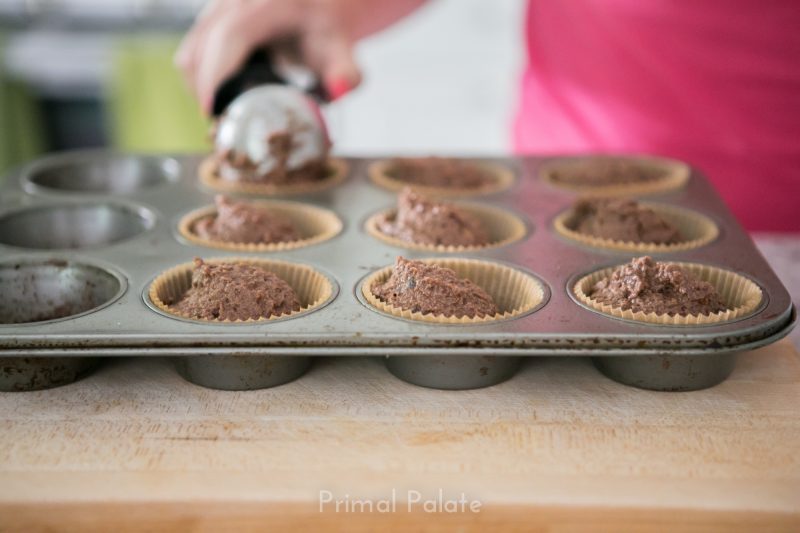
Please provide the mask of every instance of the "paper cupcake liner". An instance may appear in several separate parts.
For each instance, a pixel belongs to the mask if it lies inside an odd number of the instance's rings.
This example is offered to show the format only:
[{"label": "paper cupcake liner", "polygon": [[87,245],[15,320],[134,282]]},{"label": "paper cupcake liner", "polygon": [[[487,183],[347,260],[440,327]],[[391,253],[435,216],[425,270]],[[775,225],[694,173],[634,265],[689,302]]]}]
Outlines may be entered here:
[{"label": "paper cupcake liner", "polygon": [[361,289],[362,295],[371,306],[380,311],[392,316],[425,322],[441,324],[480,324],[513,318],[533,310],[543,302],[545,295],[545,289],[535,277],[511,267],[496,263],[471,259],[451,258],[428,258],[421,261],[454,270],[459,277],[469,279],[482,288],[491,296],[500,312],[493,316],[469,318],[427,314],[405,310],[382,301],[372,292],[373,284],[386,282],[393,270],[394,266],[388,266],[370,275],[362,282]]},{"label": "paper cupcake liner", "polygon": [[320,306],[329,300],[333,294],[333,285],[327,277],[309,266],[281,261],[253,258],[226,257],[203,260],[208,264],[231,263],[245,263],[262,268],[275,274],[289,284],[296,293],[301,304],[300,310],[280,315],[253,319],[232,321],[228,320],[203,320],[179,312],[165,302],[177,302],[191,286],[191,279],[194,266],[193,262],[184,263],[171,268],[155,278],[151,284],[148,293],[150,301],[161,311],[184,319],[220,323],[254,323],[282,319],[304,313]]},{"label": "paper cupcake liner", "polygon": [[[645,156],[590,156],[588,157],[573,157],[557,159],[543,164],[539,171],[540,177],[552,186],[588,196],[614,197],[621,196],[637,196],[661,193],[681,188],[687,183],[690,173],[688,165],[679,161],[664,158]],[[567,171],[587,168],[604,159],[615,159],[627,161],[662,174],[658,179],[638,183],[597,185],[585,184],[576,184],[557,180],[554,176],[555,170]]]},{"label": "paper cupcake liner", "polygon": [[303,182],[279,185],[268,183],[262,183],[250,181],[230,181],[221,179],[217,171],[217,162],[213,155],[208,157],[199,166],[199,176],[201,183],[213,190],[226,193],[234,193],[267,196],[302,194],[316,192],[330,188],[344,181],[348,170],[348,164],[343,160],[336,158],[330,158],[327,163],[328,168],[326,177],[314,182]]},{"label": "paper cupcake liner", "polygon": [[716,289],[722,300],[730,308],[725,311],[704,315],[671,316],[667,314],[646,313],[620,309],[593,299],[587,295],[595,283],[610,276],[617,267],[610,267],[594,272],[579,279],[572,288],[573,293],[580,302],[592,309],[613,317],[654,324],[677,326],[696,326],[719,323],[743,317],[755,311],[762,301],[762,291],[759,286],[749,279],[737,273],[704,264],[677,262],[676,264],[696,277],[712,284]]},{"label": "paper cupcake liner", "polygon": [[178,230],[181,236],[192,244],[226,250],[248,252],[271,252],[291,250],[320,243],[332,238],[341,232],[343,226],[341,220],[332,211],[318,207],[295,202],[263,200],[250,202],[256,205],[260,205],[282,217],[289,220],[298,231],[302,238],[298,240],[274,243],[250,243],[230,242],[219,240],[205,239],[196,234],[193,228],[198,221],[216,215],[216,207],[212,205],[195,210],[183,216],[178,225]]},{"label": "paper cupcake liner", "polygon": [[377,225],[381,217],[393,215],[397,210],[393,208],[381,211],[371,216],[365,223],[365,228],[370,235],[394,247],[442,253],[462,253],[503,246],[520,240],[526,236],[526,227],[524,222],[517,216],[503,209],[473,204],[466,204],[458,203],[458,207],[465,212],[469,213],[479,219],[489,235],[489,243],[485,245],[438,245],[409,242],[383,233]]},{"label": "paper cupcake liner", "polygon": [[485,161],[473,161],[473,163],[489,171],[494,178],[492,182],[481,187],[473,188],[440,187],[415,184],[396,179],[389,175],[392,164],[392,160],[379,160],[369,166],[368,173],[373,182],[382,187],[394,191],[400,191],[405,187],[409,187],[423,195],[439,197],[462,197],[492,194],[509,188],[514,183],[514,175],[511,169],[504,165]]},{"label": "paper cupcake liner", "polygon": [[648,254],[669,253],[694,249],[708,244],[714,241],[719,235],[719,230],[716,224],[709,218],[696,212],[686,209],[668,205],[642,202],[640,205],[651,209],[675,226],[679,231],[684,240],[678,243],[672,244],[640,243],[598,237],[581,233],[569,227],[575,214],[572,208],[563,212],[554,219],[553,226],[557,233],[571,240],[593,247],[619,251],[634,252],[644,255]]}]

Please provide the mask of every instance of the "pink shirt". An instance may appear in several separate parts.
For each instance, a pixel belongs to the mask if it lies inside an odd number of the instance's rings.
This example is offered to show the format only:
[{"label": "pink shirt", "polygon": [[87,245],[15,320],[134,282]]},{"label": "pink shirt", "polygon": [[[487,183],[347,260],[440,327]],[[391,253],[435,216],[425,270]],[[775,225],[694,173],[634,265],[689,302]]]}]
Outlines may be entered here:
[{"label": "pink shirt", "polygon": [[800,3],[796,0],[530,0],[527,22],[529,65],[524,75],[520,106],[515,126],[515,140],[517,152],[644,152],[676,157],[696,165],[707,174],[743,224],[750,230],[800,230]]}]

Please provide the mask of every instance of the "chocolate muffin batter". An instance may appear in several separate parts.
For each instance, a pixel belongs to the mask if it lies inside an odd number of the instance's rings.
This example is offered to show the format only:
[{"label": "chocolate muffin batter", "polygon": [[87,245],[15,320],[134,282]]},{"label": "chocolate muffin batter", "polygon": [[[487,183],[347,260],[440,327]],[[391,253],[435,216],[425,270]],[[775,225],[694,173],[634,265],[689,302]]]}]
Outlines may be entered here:
[{"label": "chocolate muffin batter", "polygon": [[428,245],[461,246],[476,246],[488,244],[489,237],[480,220],[470,213],[464,211],[453,204],[431,200],[414,193],[410,188],[404,188],[398,198],[398,207],[396,213],[382,216],[377,223],[378,229],[383,233],[403,241]]},{"label": "chocolate muffin batter", "polygon": [[599,302],[608,304],[615,308],[637,312],[676,315],[706,315],[726,310],[727,308],[713,286],[709,283],[696,278],[675,264],[656,262],[649,256],[634,259],[628,264],[619,267],[607,278],[596,283],[588,295]]},{"label": "chocolate muffin batter", "polygon": [[196,319],[211,320],[241,320],[265,318],[300,310],[301,306],[295,291],[283,280],[274,274],[257,266],[239,262],[221,263],[205,263],[202,259],[196,258],[191,287],[178,301],[166,303],[182,314]]},{"label": "chocolate muffin batter", "polygon": [[452,158],[432,157],[424,157],[420,158],[395,158],[391,160],[387,174],[392,178],[406,183],[424,186],[465,189],[476,189],[491,184],[494,180],[494,175],[488,170],[476,163]]},{"label": "chocolate muffin batter", "polygon": [[327,154],[323,157],[311,160],[296,168],[289,168],[288,161],[294,147],[293,131],[287,131],[271,134],[265,141],[268,146],[268,151],[275,164],[268,172],[264,172],[260,169],[258,164],[250,160],[246,155],[238,153],[232,150],[223,150],[216,154],[218,172],[223,179],[231,181],[239,181],[254,182],[266,184],[283,185],[291,183],[303,183],[314,182],[324,179],[327,175]]},{"label": "chocolate muffin batter", "polygon": [[217,215],[198,220],[194,225],[193,230],[198,236],[205,239],[237,243],[265,244],[296,241],[301,238],[298,232],[291,222],[272,213],[266,208],[245,202],[236,202],[219,194],[215,199]]},{"label": "chocolate muffin batter", "polygon": [[459,278],[453,270],[435,265],[398,257],[391,276],[382,284],[377,283],[371,287],[373,294],[381,300],[396,307],[425,315],[429,314],[471,318],[497,315],[498,310],[490,295],[472,281]]},{"label": "chocolate muffin batter", "polygon": [[577,232],[601,238],[640,243],[669,244],[675,244],[681,241],[681,236],[677,228],[650,208],[640,206],[636,201],[624,199],[589,199],[577,201],[573,208],[574,215],[567,225]]},{"label": "chocolate muffin batter", "polygon": [[627,185],[654,181],[664,177],[664,172],[659,169],[644,165],[640,163],[620,158],[599,158],[582,163],[570,165],[564,168],[553,168],[551,174],[553,181],[576,185],[596,186],[613,185]]}]

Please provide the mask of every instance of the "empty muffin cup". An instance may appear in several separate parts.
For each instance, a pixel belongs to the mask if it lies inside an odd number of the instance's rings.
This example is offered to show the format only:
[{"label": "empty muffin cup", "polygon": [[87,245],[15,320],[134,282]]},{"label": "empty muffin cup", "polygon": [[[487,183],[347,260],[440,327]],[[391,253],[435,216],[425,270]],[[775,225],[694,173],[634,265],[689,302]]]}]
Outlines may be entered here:
[{"label": "empty muffin cup", "polygon": [[396,377],[414,385],[445,390],[463,390],[481,388],[498,384],[513,377],[520,366],[521,358],[512,356],[471,356],[443,355],[441,356],[392,356],[386,358],[386,367]]},{"label": "empty muffin cup", "polygon": [[577,231],[575,223],[575,213],[573,209],[569,209],[559,214],[554,220],[553,225],[556,232],[560,235],[575,242],[592,247],[618,251],[646,254],[670,253],[698,248],[714,241],[719,236],[719,230],[716,224],[709,218],[692,210],[664,204],[641,202],[641,206],[651,209],[676,228],[681,236],[681,241],[673,244],[651,243],[645,243],[604,238],[591,235]]},{"label": "empty muffin cup", "polygon": [[[636,196],[668,192],[683,187],[688,181],[690,174],[689,166],[679,161],[651,156],[610,156],[597,155],[585,157],[568,157],[556,159],[545,163],[539,168],[539,176],[553,186],[584,195],[589,196],[614,197],[619,196]],[[620,167],[619,174],[628,171],[635,171],[636,177],[627,181],[622,178],[599,179],[590,177],[602,173],[613,174],[613,165]]]},{"label": "empty muffin cup", "polygon": [[127,155],[101,151],[79,151],[53,155],[31,164],[22,171],[23,188],[30,193],[52,192],[73,193],[126,194],[137,192],[176,180],[180,172],[180,165],[175,159],[157,156],[147,156]]},{"label": "empty muffin cup", "polygon": [[185,315],[172,306],[175,302],[179,301],[191,286],[194,263],[190,262],[175,266],[156,277],[148,288],[148,298],[155,308],[169,315],[188,320],[226,324],[256,324],[298,316],[319,308],[331,301],[335,295],[336,288],[332,280],[327,276],[307,265],[276,260],[255,258],[216,258],[204,260],[208,264],[231,263],[245,263],[271,272],[286,282],[296,293],[301,305],[301,310],[276,316],[264,317],[258,319],[238,320],[234,321],[217,319],[211,320],[204,320]]},{"label": "empty muffin cup", "polygon": [[[99,310],[117,300],[127,290],[123,276],[96,266],[59,260],[0,262],[0,327],[7,325],[20,325],[73,318]],[[93,368],[97,358],[79,357],[2,357],[0,361],[0,391],[38,390],[70,383]]]},{"label": "empty muffin cup", "polygon": [[380,230],[379,221],[385,217],[392,217],[396,215],[397,210],[393,208],[372,215],[365,223],[365,229],[372,236],[392,246],[402,248],[444,253],[464,253],[484,249],[500,247],[523,239],[526,234],[526,225],[518,216],[504,209],[482,205],[466,203],[458,203],[458,208],[478,219],[489,236],[489,241],[486,245],[470,246],[463,246],[424,244],[410,242],[388,235]]},{"label": "empty muffin cup", "polygon": [[70,204],[40,205],[13,210],[0,215],[0,243],[21,248],[54,250],[63,249],[85,249],[115,244],[135,237],[155,226],[155,214],[143,207],[109,203],[68,203]]},{"label": "empty muffin cup", "polygon": [[213,389],[235,391],[264,389],[288,383],[302,376],[310,368],[312,358],[299,356],[220,355],[209,355],[207,356],[188,356],[174,358],[178,373],[188,381],[201,386]]},{"label": "empty muffin cup", "polygon": [[674,263],[697,278],[712,284],[728,309],[706,315],[676,315],[636,312],[620,309],[593,299],[590,295],[596,283],[609,277],[618,266],[605,268],[582,277],[575,282],[571,290],[578,302],[591,309],[611,317],[653,324],[672,326],[698,326],[734,320],[748,315],[754,312],[762,302],[763,296],[761,288],[755,283],[744,276],[731,271],[704,264],[676,262]]},{"label": "empty muffin cup", "polygon": [[278,184],[245,180],[237,181],[223,179],[219,176],[217,159],[213,156],[209,156],[201,164],[199,168],[199,177],[202,184],[215,191],[234,194],[234,193],[267,196],[306,194],[322,191],[332,187],[344,181],[348,171],[348,165],[344,160],[336,158],[330,158],[327,163],[326,173],[324,177],[316,181],[297,182],[289,184]]},{"label": "empty muffin cup", "polygon": [[436,324],[456,324],[473,325],[515,318],[531,312],[542,306],[546,300],[547,290],[542,282],[532,275],[512,267],[494,262],[480,260],[459,258],[428,258],[421,261],[452,269],[458,277],[468,279],[486,291],[492,298],[499,312],[492,316],[461,317],[427,314],[400,308],[381,300],[374,294],[372,287],[376,284],[385,282],[391,275],[394,267],[388,266],[369,275],[362,281],[360,290],[365,300],[373,309],[394,317]]},{"label": "empty muffin cup", "polygon": [[24,324],[75,317],[91,311],[95,311],[117,300],[125,291],[126,283],[121,275],[104,268],[92,265],[63,260],[20,260],[0,263],[0,325],[15,324]]},{"label": "empty muffin cup", "polygon": [[373,163],[369,166],[368,173],[373,182],[386,189],[393,191],[399,191],[408,186],[422,195],[438,197],[463,197],[485,195],[496,193],[507,189],[514,183],[514,174],[512,170],[504,165],[487,161],[469,160],[468,164],[473,164],[484,170],[490,178],[488,182],[482,186],[469,188],[463,187],[447,187],[423,185],[400,180],[393,176],[393,160],[381,160]]},{"label": "empty muffin cup", "polygon": [[283,219],[288,220],[297,231],[301,238],[297,240],[277,243],[241,243],[207,239],[199,236],[195,231],[196,224],[202,220],[217,216],[216,206],[208,206],[191,212],[184,216],[179,223],[178,230],[181,236],[192,244],[227,250],[249,252],[269,252],[290,250],[315,245],[333,238],[341,232],[343,225],[340,219],[331,210],[296,202],[263,200],[250,202],[262,207]]}]

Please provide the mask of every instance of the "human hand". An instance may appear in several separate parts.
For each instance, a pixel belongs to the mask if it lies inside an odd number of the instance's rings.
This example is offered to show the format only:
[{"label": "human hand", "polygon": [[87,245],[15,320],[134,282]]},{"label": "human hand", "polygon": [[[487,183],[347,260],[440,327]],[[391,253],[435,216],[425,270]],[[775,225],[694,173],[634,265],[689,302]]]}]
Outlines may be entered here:
[{"label": "human hand", "polygon": [[346,0],[210,0],[179,47],[175,59],[189,86],[200,102],[205,113],[211,113],[215,92],[223,82],[239,69],[253,50],[270,42],[289,36],[297,38],[304,63],[320,77],[328,93],[335,99],[358,85],[362,76],[353,58],[354,33],[351,22],[356,18],[353,10],[365,9],[360,3]]}]

